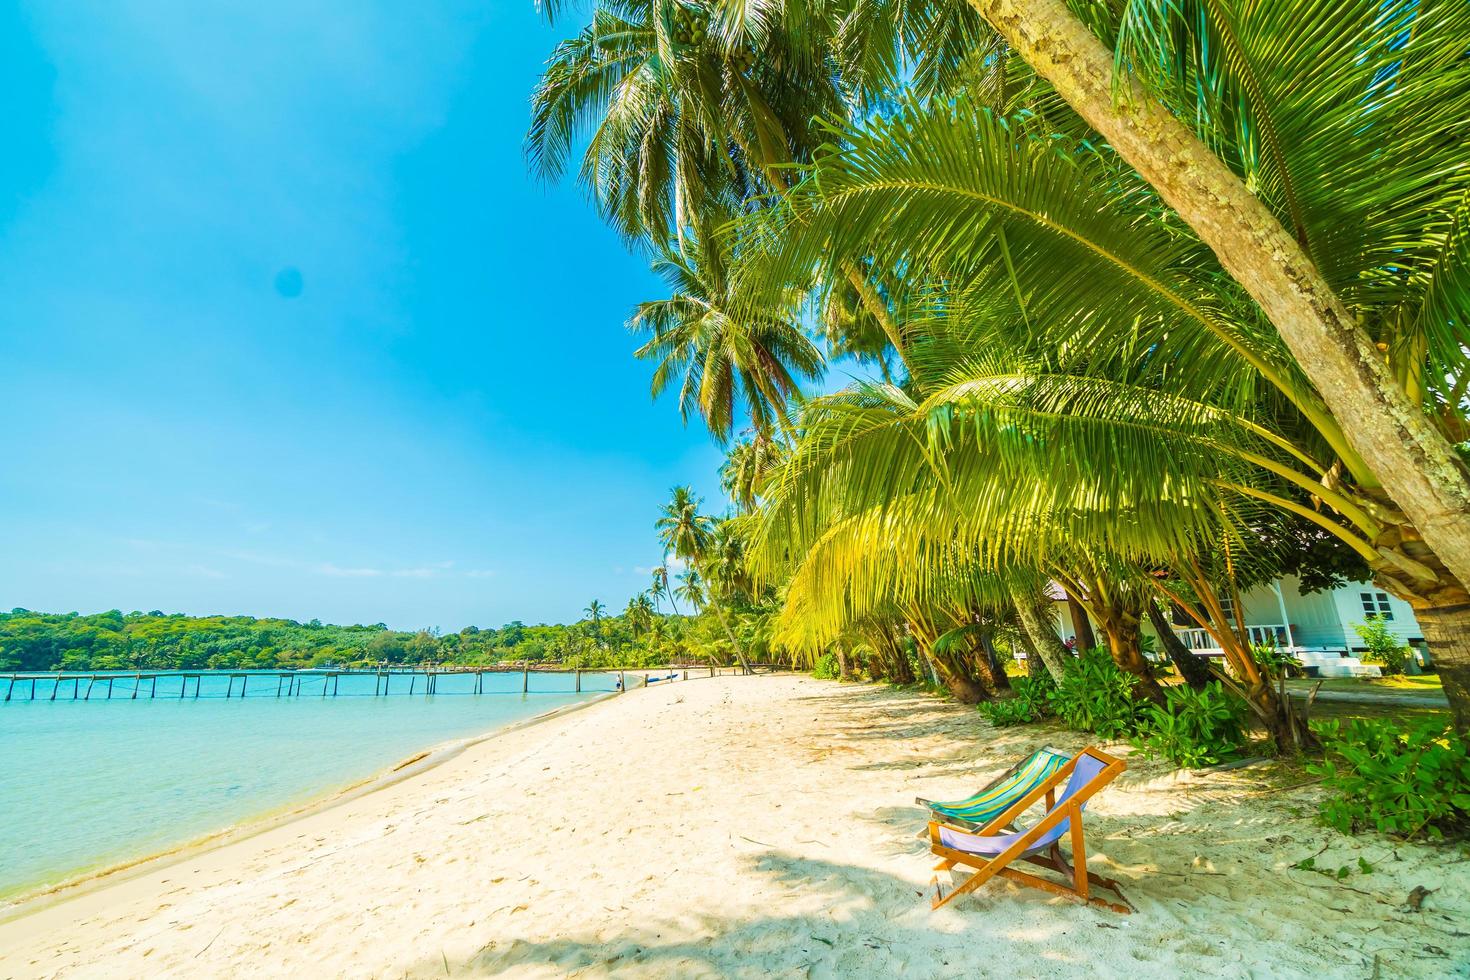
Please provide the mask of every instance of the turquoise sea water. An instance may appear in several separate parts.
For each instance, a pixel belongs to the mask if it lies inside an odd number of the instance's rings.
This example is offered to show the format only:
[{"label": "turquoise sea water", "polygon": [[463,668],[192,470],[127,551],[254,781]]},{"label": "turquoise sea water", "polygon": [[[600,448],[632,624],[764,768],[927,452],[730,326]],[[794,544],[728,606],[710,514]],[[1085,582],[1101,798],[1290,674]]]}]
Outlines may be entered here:
[{"label": "turquoise sea water", "polygon": [[[46,884],[171,847],[289,805],[303,803],[371,775],[423,749],[448,740],[479,734],[614,689],[616,675],[584,674],[579,695],[570,674],[531,674],[530,693],[523,695],[521,674],[485,674],[480,695],[471,675],[440,675],[434,696],[424,696],[422,675],[410,697],[408,675],[393,675],[391,697],[374,697],[375,677],[343,676],[336,696],[320,697],[325,677],[304,672],[297,676],[303,695],[277,698],[276,673],[251,674],[243,700],[240,676],[204,675],[197,698],[192,678],[180,699],[180,678],[160,677],[155,699],[145,678],[139,699],[132,699],[133,676],[117,675],[110,700],[103,700],[105,681],[92,685],[91,701],[81,700],[90,682],[84,677],[74,701],[72,681],[63,681],[50,701],[50,679],[39,681],[35,700],[29,700],[29,682],[7,703],[0,703],[0,903]],[[0,698],[9,679],[0,675]]]}]

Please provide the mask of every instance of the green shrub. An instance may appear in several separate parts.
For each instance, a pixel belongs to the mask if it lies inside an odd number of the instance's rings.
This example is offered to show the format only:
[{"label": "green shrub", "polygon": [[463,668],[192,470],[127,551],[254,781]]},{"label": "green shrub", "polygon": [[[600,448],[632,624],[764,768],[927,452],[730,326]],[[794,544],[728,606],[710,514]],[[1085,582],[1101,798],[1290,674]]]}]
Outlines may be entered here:
[{"label": "green shrub", "polygon": [[1195,768],[1217,764],[1237,751],[1245,744],[1246,734],[1245,706],[1216,680],[1197,692],[1185,686],[1166,689],[1167,708],[1152,704],[1146,706],[1135,744],[1151,756],[1162,756],[1178,767]]},{"label": "green shrub", "polygon": [[1390,631],[1386,620],[1380,616],[1369,615],[1364,623],[1354,624],[1354,629],[1370,651],[1365,658],[1367,662],[1380,664],[1385,675],[1398,675],[1404,673],[1408,655],[1408,651]]},{"label": "green shrub", "polygon": [[817,660],[812,671],[812,677],[819,679],[837,679],[840,675],[840,670],[837,658],[834,652],[829,651],[821,655]]},{"label": "green shrub", "polygon": [[1052,714],[1047,695],[1056,688],[1050,676],[1044,671],[1036,675],[1019,677],[1012,680],[1013,698],[980,703],[979,711],[993,724],[1000,727],[1037,722]]},{"label": "green shrub", "polygon": [[1053,711],[1069,728],[1092,732],[1106,740],[1133,734],[1137,730],[1143,707],[1134,694],[1134,680],[1119,669],[1105,650],[1094,648],[1067,662],[1062,680],[1048,695],[1048,702]]},{"label": "green shrub", "polygon": [[1300,662],[1272,644],[1252,644],[1250,648],[1251,655],[1260,670],[1269,678],[1279,678],[1284,673],[1291,676],[1300,674]]},{"label": "green shrub", "polygon": [[1330,725],[1317,726],[1328,752],[1325,762],[1308,770],[1324,777],[1324,786],[1334,794],[1321,805],[1320,817],[1325,824],[1345,833],[1369,830],[1401,838],[1422,836],[1436,839],[1470,830],[1470,744],[1442,723],[1428,722],[1406,732],[1389,720],[1355,720],[1338,730]]}]

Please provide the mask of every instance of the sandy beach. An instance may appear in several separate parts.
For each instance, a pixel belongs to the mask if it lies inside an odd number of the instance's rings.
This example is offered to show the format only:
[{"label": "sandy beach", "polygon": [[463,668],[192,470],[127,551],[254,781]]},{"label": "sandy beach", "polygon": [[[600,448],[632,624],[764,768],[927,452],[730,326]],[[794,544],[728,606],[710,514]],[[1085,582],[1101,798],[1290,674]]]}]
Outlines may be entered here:
[{"label": "sandy beach", "polygon": [[[931,866],[913,797],[952,798],[966,793],[1042,742],[1073,750],[1086,739],[1053,729],[992,729],[974,711],[917,694],[789,676],[705,678],[636,692],[471,746],[435,769],[288,824],[67,898],[0,924],[0,977],[226,976],[230,977],[631,976],[1153,976],[1186,972],[1229,976],[1470,976],[1470,855],[1462,847],[1432,848],[1336,834],[1313,823],[1315,788],[1301,772],[1278,767],[1177,775],[1134,756],[1122,781],[1092,802],[1088,824],[1091,867],[1123,882],[1136,914],[1120,915],[996,883],[934,914],[926,899]],[[1353,867],[1347,879],[1291,868],[1309,855],[1319,868]],[[1415,885],[1433,890],[1419,911],[1404,906]]]}]

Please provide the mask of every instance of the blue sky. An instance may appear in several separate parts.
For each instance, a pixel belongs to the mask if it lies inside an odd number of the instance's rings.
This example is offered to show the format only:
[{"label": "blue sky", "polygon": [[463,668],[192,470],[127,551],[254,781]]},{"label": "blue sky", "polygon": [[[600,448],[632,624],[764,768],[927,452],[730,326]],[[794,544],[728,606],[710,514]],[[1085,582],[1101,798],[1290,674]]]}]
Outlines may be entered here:
[{"label": "blue sky", "polygon": [[624,322],[633,303],[659,295],[659,282],[600,223],[575,185],[545,187],[528,175],[521,150],[531,85],[556,36],[523,0],[406,4],[340,0],[202,4],[147,2],[0,5],[0,99],[8,138],[0,162],[0,404],[6,425],[0,463],[0,606],[87,612],[110,608],[269,615],[414,627],[573,619],[592,597],[620,608],[659,558],[651,524],[671,485],[686,481],[714,501],[719,454],[699,427],[683,428],[672,402],[653,403]]}]

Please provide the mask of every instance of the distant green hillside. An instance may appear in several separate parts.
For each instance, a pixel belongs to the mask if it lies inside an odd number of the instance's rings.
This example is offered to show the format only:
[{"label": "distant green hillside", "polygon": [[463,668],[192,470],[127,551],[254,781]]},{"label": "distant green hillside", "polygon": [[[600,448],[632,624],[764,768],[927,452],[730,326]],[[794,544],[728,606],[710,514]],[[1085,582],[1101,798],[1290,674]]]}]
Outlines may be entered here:
[{"label": "distant green hillside", "polygon": [[429,663],[488,664],[504,661],[554,661],[583,666],[614,664],[631,666],[717,652],[700,641],[703,631],[683,617],[652,614],[609,617],[567,625],[525,625],[517,621],[493,630],[473,627],[440,636],[436,631],[399,632],[380,624],[344,626],[270,618],[168,615],[158,611],[123,613],[117,610],[90,615],[41,613],[18,608],[0,615],[0,671],[64,670],[297,668],[329,664],[412,664]]}]

